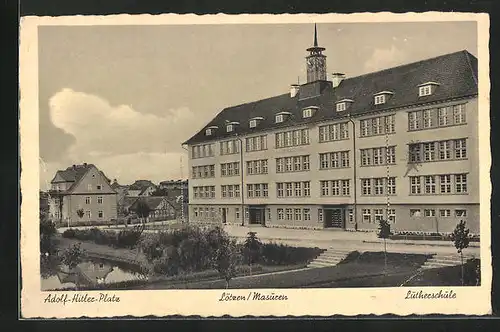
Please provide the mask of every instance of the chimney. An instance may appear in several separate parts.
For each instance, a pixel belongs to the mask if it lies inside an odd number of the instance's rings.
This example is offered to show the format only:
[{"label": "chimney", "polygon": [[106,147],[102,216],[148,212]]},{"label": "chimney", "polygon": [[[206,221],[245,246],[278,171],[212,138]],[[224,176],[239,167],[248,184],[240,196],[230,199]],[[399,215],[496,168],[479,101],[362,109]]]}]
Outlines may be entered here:
[{"label": "chimney", "polygon": [[290,97],[292,97],[292,98],[296,96],[299,91],[299,85],[297,84],[292,84],[290,90]]},{"label": "chimney", "polygon": [[73,163],[72,167],[75,171],[76,169],[76,165],[74,164]]},{"label": "chimney", "polygon": [[84,167],[87,167],[87,163],[85,161],[83,164]]},{"label": "chimney", "polygon": [[332,78],[333,88],[334,88],[338,87],[343,80],[344,80],[345,76],[345,74],[341,73],[334,73],[332,74]]}]

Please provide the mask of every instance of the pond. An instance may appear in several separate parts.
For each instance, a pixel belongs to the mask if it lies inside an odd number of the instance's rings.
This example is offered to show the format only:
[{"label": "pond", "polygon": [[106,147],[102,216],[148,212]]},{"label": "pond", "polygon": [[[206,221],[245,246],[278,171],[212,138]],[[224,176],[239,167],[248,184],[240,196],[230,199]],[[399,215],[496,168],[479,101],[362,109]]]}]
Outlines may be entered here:
[{"label": "pond", "polygon": [[139,273],[138,267],[133,265],[101,259],[92,258],[88,258],[83,261],[75,268],[70,270],[65,266],[61,266],[53,269],[49,275],[41,278],[41,291],[52,290],[61,290],[69,288],[73,288],[77,285],[91,288],[95,285],[112,283],[131,280],[138,280],[143,278]]}]

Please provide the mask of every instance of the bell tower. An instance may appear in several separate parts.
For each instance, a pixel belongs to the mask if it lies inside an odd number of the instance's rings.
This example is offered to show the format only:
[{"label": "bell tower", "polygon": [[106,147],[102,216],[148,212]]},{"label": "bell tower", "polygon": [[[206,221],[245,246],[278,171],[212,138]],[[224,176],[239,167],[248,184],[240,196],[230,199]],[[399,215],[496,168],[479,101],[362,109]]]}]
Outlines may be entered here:
[{"label": "bell tower", "polygon": [[318,46],[317,29],[315,23],[314,32],[314,46],[307,49],[310,54],[306,57],[307,69],[307,83],[308,83],[320,80],[326,81],[326,56],[321,53],[326,49]]}]

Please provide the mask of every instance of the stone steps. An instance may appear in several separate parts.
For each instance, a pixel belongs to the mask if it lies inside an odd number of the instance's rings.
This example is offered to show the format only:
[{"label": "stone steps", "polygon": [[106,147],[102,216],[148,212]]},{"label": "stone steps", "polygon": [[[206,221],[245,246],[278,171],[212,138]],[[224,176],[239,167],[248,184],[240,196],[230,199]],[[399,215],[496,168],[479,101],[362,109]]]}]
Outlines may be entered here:
[{"label": "stone steps", "polygon": [[[456,254],[436,254],[426,261],[422,267],[422,269],[428,269],[445,267],[449,267],[461,265],[462,263],[460,255]],[[473,255],[468,254],[463,257],[464,264],[468,259],[474,258]]]},{"label": "stone steps", "polygon": [[348,256],[351,251],[350,250],[334,249],[330,248],[321,254],[315,259],[310,263],[308,264],[307,268],[318,268],[335,266],[342,261]]}]

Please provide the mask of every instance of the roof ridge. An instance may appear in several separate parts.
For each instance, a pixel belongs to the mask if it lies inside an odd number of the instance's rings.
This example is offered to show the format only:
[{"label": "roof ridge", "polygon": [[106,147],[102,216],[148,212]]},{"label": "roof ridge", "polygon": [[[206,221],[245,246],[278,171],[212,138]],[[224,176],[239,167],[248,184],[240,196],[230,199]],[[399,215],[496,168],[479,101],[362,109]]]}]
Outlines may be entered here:
[{"label": "roof ridge", "polygon": [[467,60],[468,66],[469,64],[469,68],[471,71],[471,73],[476,84],[477,86],[478,84],[478,80],[473,68],[471,62],[470,56],[473,56],[475,58],[471,53],[466,50],[463,51]]},{"label": "roof ridge", "polygon": [[424,59],[412,62],[399,65],[375,71],[347,78],[344,79],[346,80],[350,80],[354,79],[361,78],[372,75],[379,74],[384,72],[411,66],[421,63],[439,59],[442,58],[462,53],[470,53],[466,50],[464,49],[462,50],[453,52]]}]

